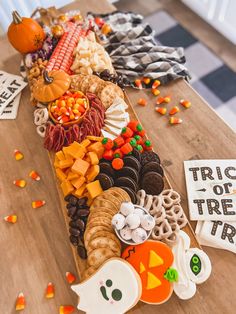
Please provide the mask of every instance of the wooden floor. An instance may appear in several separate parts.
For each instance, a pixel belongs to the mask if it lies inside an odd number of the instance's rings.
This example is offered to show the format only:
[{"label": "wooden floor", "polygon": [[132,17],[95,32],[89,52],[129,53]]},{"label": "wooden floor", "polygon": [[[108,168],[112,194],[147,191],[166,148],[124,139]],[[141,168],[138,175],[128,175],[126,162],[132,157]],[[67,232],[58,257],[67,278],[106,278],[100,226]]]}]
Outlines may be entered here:
[{"label": "wooden floor", "polygon": [[224,37],[191,10],[186,6],[178,0],[121,0],[115,4],[118,10],[127,11],[132,11],[138,13],[140,13],[145,16],[153,13],[161,9],[166,10],[171,15],[178,21],[191,33],[197,38],[201,41],[228,65],[232,70],[236,71],[236,46]]}]

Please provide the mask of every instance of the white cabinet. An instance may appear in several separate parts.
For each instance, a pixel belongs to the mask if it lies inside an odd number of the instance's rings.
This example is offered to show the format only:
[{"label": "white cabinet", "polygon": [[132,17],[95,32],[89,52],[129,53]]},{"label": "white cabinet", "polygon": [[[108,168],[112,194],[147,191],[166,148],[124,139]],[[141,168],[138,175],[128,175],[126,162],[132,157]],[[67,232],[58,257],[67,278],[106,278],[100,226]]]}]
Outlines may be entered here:
[{"label": "white cabinet", "polygon": [[236,45],[236,0],[183,0],[181,1],[190,7],[193,11],[199,15],[231,41]]}]

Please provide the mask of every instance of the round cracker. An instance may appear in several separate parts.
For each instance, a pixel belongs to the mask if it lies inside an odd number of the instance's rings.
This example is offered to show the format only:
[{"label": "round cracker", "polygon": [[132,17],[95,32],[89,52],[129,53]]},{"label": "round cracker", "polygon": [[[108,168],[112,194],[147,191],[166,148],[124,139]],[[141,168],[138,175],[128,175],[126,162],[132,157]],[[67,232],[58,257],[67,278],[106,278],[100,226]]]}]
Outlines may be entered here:
[{"label": "round cracker", "polygon": [[91,237],[99,231],[107,231],[112,232],[112,230],[109,230],[111,229],[106,227],[99,225],[101,226],[95,226],[88,228],[86,226],[86,229],[84,235],[84,239],[85,249]]},{"label": "round cracker", "polygon": [[111,220],[112,220],[113,215],[109,213],[105,212],[100,212],[102,211],[96,212],[95,210],[92,214],[91,212],[90,215],[89,215],[87,223],[88,223],[94,219],[98,217],[98,218],[102,218],[105,217]]},{"label": "round cracker", "polygon": [[121,88],[118,86],[112,83],[109,83],[103,88],[100,94],[100,98],[102,103],[107,110],[112,104],[114,100],[117,96],[123,98],[124,100],[124,94]]},{"label": "round cracker", "polygon": [[97,268],[101,265],[107,260],[113,257],[115,257],[117,256],[113,251],[108,248],[100,248],[92,250],[88,256],[87,262],[89,266],[94,266],[92,267]]},{"label": "round cracker", "polygon": [[120,207],[120,204],[117,202],[111,199],[98,199],[96,198],[91,207],[93,207],[90,210],[91,212],[97,209],[98,208],[106,208],[113,212],[113,213],[117,213]]},{"label": "round cracker", "polygon": [[89,222],[87,223],[86,228],[92,228],[94,226],[103,226],[109,228],[107,229],[112,229],[111,221],[110,217],[108,220],[106,217],[100,218],[102,217],[96,217],[98,218],[94,218]]},{"label": "round cracker", "polygon": [[111,190],[115,191],[119,194],[120,194],[124,202],[131,202],[131,201],[130,197],[126,191],[121,188],[117,187],[112,187]]},{"label": "round cracker", "polygon": [[120,241],[114,232],[106,231],[98,231],[90,237],[90,240],[95,239],[97,237],[107,237],[113,239],[115,241],[116,241],[117,244],[120,248],[121,250],[121,243]]},{"label": "round cracker", "polygon": [[97,269],[92,266],[90,266],[90,267],[84,270],[84,272],[83,272],[81,277],[82,281],[86,280],[87,279],[97,271]]},{"label": "round cracker", "polygon": [[88,255],[90,254],[92,250],[94,250],[98,248],[108,248],[114,252],[117,256],[120,256],[121,254],[121,248],[116,244],[118,243],[111,238],[105,237],[100,236],[102,237],[97,237],[90,240],[87,246],[87,251]]},{"label": "round cracker", "polygon": [[70,89],[77,91],[80,91],[81,85],[82,80],[85,76],[81,74],[77,74],[79,75],[73,75],[71,78],[71,82]]}]

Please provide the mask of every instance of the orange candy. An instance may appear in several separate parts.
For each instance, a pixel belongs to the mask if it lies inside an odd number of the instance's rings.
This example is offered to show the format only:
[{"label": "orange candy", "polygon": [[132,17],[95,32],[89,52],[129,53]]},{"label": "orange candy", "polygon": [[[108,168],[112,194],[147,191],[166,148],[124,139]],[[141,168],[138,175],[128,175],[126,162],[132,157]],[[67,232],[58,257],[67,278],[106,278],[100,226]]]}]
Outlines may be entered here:
[{"label": "orange candy", "polygon": [[66,305],[64,306],[60,306],[59,310],[59,314],[71,314],[75,311],[75,307],[70,305]]},{"label": "orange candy", "polygon": [[171,99],[170,96],[166,96],[164,97],[158,97],[157,101],[156,102],[157,105],[164,103],[169,103]]},{"label": "orange candy", "polygon": [[131,143],[127,143],[125,144],[122,146],[121,146],[120,150],[121,148],[122,153],[126,155],[130,153],[131,151],[132,153],[133,147],[129,144]]},{"label": "orange candy", "polygon": [[180,99],[180,103],[183,107],[188,108],[191,106],[191,102],[187,100],[182,99],[181,101]]},{"label": "orange candy", "polygon": [[23,188],[26,186],[26,181],[24,180],[14,180],[13,183],[15,185],[18,187]]},{"label": "orange candy", "polygon": [[122,169],[124,165],[124,163],[122,159],[120,158],[115,158],[114,160],[113,158],[112,165],[113,169],[118,170]]},{"label": "orange candy", "polygon": [[24,309],[26,304],[24,295],[21,291],[21,294],[20,292],[17,298],[15,307],[16,311],[19,311]]},{"label": "orange candy", "polygon": [[151,79],[147,77],[145,77],[141,80],[146,84],[144,85],[148,85],[150,83]]},{"label": "orange candy", "polygon": [[54,285],[50,282],[49,282],[46,289],[45,293],[45,297],[48,299],[53,298],[55,293]]},{"label": "orange candy", "polygon": [[38,181],[41,179],[39,175],[36,171],[32,170],[29,174],[29,178],[30,176],[33,180]]},{"label": "orange candy", "polygon": [[140,98],[138,101],[138,105],[142,106],[146,106],[147,105],[147,101],[143,98]]},{"label": "orange candy", "polygon": [[155,80],[152,85],[152,89],[155,89],[162,84],[160,82],[159,80]]},{"label": "orange candy", "polygon": [[68,283],[71,284],[76,280],[76,279],[75,275],[70,272],[66,272],[66,278]]},{"label": "orange candy", "polygon": [[184,121],[182,119],[175,117],[171,117],[169,121],[170,124],[180,124]]},{"label": "orange candy", "polygon": [[43,206],[47,203],[43,200],[35,200],[37,201],[33,201],[32,204],[32,208],[33,208],[35,209]]},{"label": "orange candy", "polygon": [[20,151],[16,149],[15,151],[14,149],[14,156],[17,161],[18,161],[24,158],[24,156]]},{"label": "orange candy", "polygon": [[161,115],[165,115],[167,111],[167,109],[163,107],[157,107],[155,108],[156,112],[160,113]]},{"label": "orange candy", "polygon": [[152,93],[154,96],[158,96],[160,94],[160,90],[154,88],[153,90],[152,88]]},{"label": "orange candy", "polygon": [[9,216],[5,216],[4,219],[6,222],[13,223],[13,224],[17,222],[17,215],[7,215]]},{"label": "orange candy", "polygon": [[179,107],[177,106],[175,106],[170,110],[169,115],[173,115],[179,112]]},{"label": "orange candy", "polygon": [[134,82],[137,88],[142,89],[142,81],[140,79],[136,79]]}]

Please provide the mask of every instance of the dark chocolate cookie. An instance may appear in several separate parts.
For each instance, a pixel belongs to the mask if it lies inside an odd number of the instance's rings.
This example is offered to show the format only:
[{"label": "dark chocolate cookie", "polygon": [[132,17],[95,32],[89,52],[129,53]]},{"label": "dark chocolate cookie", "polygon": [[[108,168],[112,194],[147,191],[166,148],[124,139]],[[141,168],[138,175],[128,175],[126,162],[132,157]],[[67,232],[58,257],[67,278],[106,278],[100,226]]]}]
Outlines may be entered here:
[{"label": "dark chocolate cookie", "polygon": [[127,166],[128,166],[135,169],[135,170],[139,172],[141,168],[141,164],[140,163],[135,157],[130,155],[131,156],[125,156],[123,160],[124,161],[124,165]]},{"label": "dark chocolate cookie", "polygon": [[140,163],[141,161],[141,155],[142,155],[138,149],[134,148],[132,152],[132,154]]},{"label": "dark chocolate cookie", "polygon": [[117,176],[122,177],[130,177],[132,179],[138,184],[139,179],[139,175],[136,169],[135,169],[131,167],[126,166],[124,167],[120,170],[118,171]]},{"label": "dark chocolate cookie", "polygon": [[100,171],[100,173],[104,173],[113,178],[115,177],[115,172],[110,163],[106,161],[103,161],[99,163]]},{"label": "dark chocolate cookie", "polygon": [[124,186],[120,186],[120,188],[121,188],[127,192],[131,199],[131,202],[134,204],[136,204],[137,200],[136,194],[131,188]]},{"label": "dark chocolate cookie", "polygon": [[112,187],[113,185],[114,187],[114,182],[113,178],[108,175],[105,173],[101,173],[96,177],[97,181],[98,179],[101,185],[103,190],[106,190]]},{"label": "dark chocolate cookie", "polygon": [[161,175],[155,172],[147,172],[143,177],[141,181],[141,189],[145,190],[146,193],[152,195],[158,195],[162,192],[164,187],[164,183],[163,179]]},{"label": "dark chocolate cookie", "polygon": [[164,172],[163,169],[159,163],[152,161],[147,163],[142,167],[141,174],[142,172],[142,176],[146,173],[151,171],[159,173],[162,177],[164,176]]},{"label": "dark chocolate cookie", "polygon": [[160,164],[160,159],[159,157],[155,152],[151,151],[148,151],[144,152],[141,156],[141,163],[143,167],[146,163],[153,161],[156,162]]},{"label": "dark chocolate cookie", "polygon": [[133,179],[132,179],[128,177],[119,177],[115,182],[115,186],[121,187],[122,186],[131,188],[134,192],[137,192],[138,188],[138,186]]}]

